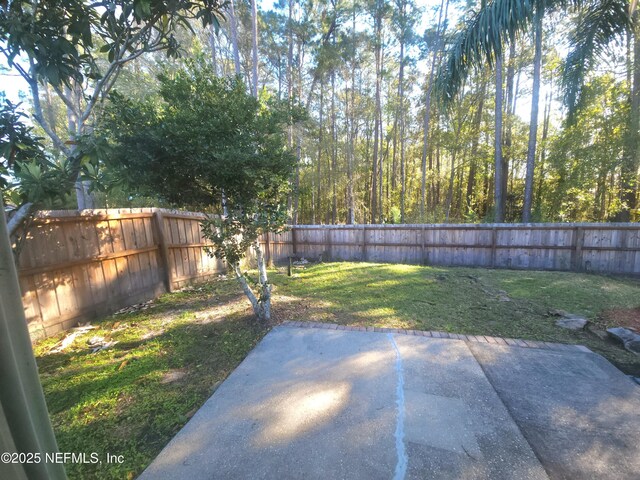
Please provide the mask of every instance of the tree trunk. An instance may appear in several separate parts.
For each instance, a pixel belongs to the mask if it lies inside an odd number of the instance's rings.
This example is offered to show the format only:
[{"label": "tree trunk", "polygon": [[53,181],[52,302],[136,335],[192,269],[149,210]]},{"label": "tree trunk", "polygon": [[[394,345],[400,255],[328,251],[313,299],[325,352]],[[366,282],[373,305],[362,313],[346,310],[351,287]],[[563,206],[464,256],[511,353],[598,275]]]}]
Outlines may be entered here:
[{"label": "tree trunk", "polygon": [[331,100],[331,119],[332,141],[331,167],[332,171],[332,200],[331,221],[332,225],[337,223],[337,139],[336,116],[336,112],[335,99],[336,95],[335,88],[335,71],[332,71],[331,78],[332,93]]},{"label": "tree trunk", "polygon": [[233,267],[236,277],[244,292],[250,302],[255,315],[260,322],[267,323],[271,320],[271,286],[268,281],[265,258],[259,243],[256,241],[253,246],[256,256],[258,268],[258,285],[259,291],[258,296],[253,292],[241,270],[239,263],[234,264]]},{"label": "tree trunk", "polygon": [[235,8],[234,4],[235,0],[230,0],[230,8],[229,15],[233,56],[234,61],[235,75],[241,75],[241,67],[238,44],[237,19],[235,12]]},{"label": "tree trunk", "polygon": [[209,42],[211,50],[211,57],[213,70],[215,75],[218,76],[218,66],[216,46],[216,32],[215,27],[211,24],[209,31]]},{"label": "tree trunk", "polygon": [[466,198],[466,207],[468,211],[472,210],[473,203],[472,201],[475,184],[477,165],[477,155],[481,132],[480,128],[481,124],[484,104],[484,99],[486,91],[486,83],[483,79],[482,85],[479,91],[479,97],[477,110],[476,110],[473,122],[473,131],[476,132],[472,141],[470,156],[471,156],[470,163],[469,175],[467,183]]},{"label": "tree trunk", "polygon": [[324,87],[324,78],[322,79],[320,89],[319,120],[318,147],[317,166],[317,172],[316,170],[317,178],[317,196],[316,200],[317,204],[316,208],[319,218],[321,218],[322,198],[322,191],[321,184],[322,186],[321,165],[322,156],[323,138],[323,107],[324,109],[323,101],[324,97],[323,93]]},{"label": "tree trunk", "polygon": [[543,128],[541,140],[541,144],[539,150],[540,157],[539,164],[539,176],[538,185],[536,193],[536,203],[539,209],[542,199],[542,193],[544,184],[545,172],[545,167],[547,144],[547,140],[549,128],[553,84],[552,82],[550,88],[546,96],[543,118]]},{"label": "tree trunk", "polygon": [[[349,110],[350,126],[348,125],[349,130],[348,149],[347,178],[347,224],[355,224],[354,178],[355,154],[356,119],[355,104],[355,75],[356,65],[353,64],[351,70],[351,91],[350,100],[351,104]],[[356,28],[356,5],[354,1],[352,8],[352,32],[355,42]],[[349,102],[348,96],[346,97],[347,105]],[[355,47],[353,52],[355,55]]]},{"label": "tree trunk", "polygon": [[[400,113],[399,117],[400,129],[400,181],[401,185],[400,204],[400,223],[405,224],[405,196],[406,192],[405,155],[405,118],[404,95],[404,50],[405,42],[406,2],[403,0],[401,6],[402,29],[400,41],[399,74],[398,84],[400,106],[399,107]],[[394,169],[394,179],[395,177],[395,167]]]},{"label": "tree trunk", "polygon": [[455,146],[451,154],[450,173],[449,182],[445,207],[445,221],[449,223],[450,214],[453,198],[454,185],[455,173],[456,149]]},{"label": "tree trunk", "polygon": [[[287,65],[287,101],[290,109],[293,102],[293,75],[292,71],[293,55],[292,12],[293,14],[293,0],[289,0],[289,13],[287,29],[288,42]],[[292,212],[291,223],[295,224],[296,211],[293,205],[293,199],[296,195],[294,178],[290,178],[290,180],[292,187],[287,199],[287,208],[289,212]],[[287,128],[287,147],[291,152],[293,149],[293,125],[290,123]],[[295,178],[295,173],[291,176]]]},{"label": "tree trunk", "polygon": [[374,50],[375,62],[375,72],[376,76],[375,85],[375,104],[374,139],[372,165],[371,219],[371,223],[376,223],[378,216],[378,172],[380,143],[379,132],[381,129],[380,123],[381,119],[380,115],[381,103],[380,97],[381,81],[381,40],[382,18],[382,8],[380,4],[380,0],[377,0],[376,6],[375,23],[375,46]]},{"label": "tree trunk", "polygon": [[510,165],[513,161],[512,148],[512,130],[515,113],[512,107],[515,103],[514,80],[515,75],[516,47],[516,39],[515,34],[510,35],[509,52],[509,58],[506,77],[506,104],[504,105],[504,121],[505,125],[503,159],[502,175],[503,207],[502,205],[503,212],[507,212],[508,184]]},{"label": "tree trunk", "polygon": [[[382,117],[381,99],[379,97],[378,102],[378,109],[377,109],[379,117],[380,139],[380,157],[378,170],[379,176],[379,192],[378,199],[379,209],[378,220],[381,224],[384,220],[383,211],[383,180],[384,154],[383,150],[384,132],[384,127]],[[381,33],[380,38],[380,75],[381,77],[384,70],[384,60],[383,39]]]},{"label": "tree trunk", "polygon": [[256,0],[251,0],[252,16],[252,92],[253,96],[257,98],[258,94],[258,26],[257,28],[258,18]]},{"label": "tree trunk", "polygon": [[634,9],[631,13],[633,21],[631,32],[633,36],[633,64],[632,81],[630,99],[630,123],[627,129],[626,136],[624,158],[621,170],[621,182],[620,199],[624,209],[615,216],[616,221],[628,222],[632,219],[631,214],[637,205],[637,183],[638,167],[640,156],[640,20],[635,2],[633,2]]},{"label": "tree trunk", "polygon": [[496,94],[495,105],[495,152],[494,156],[495,170],[494,187],[495,191],[494,198],[494,221],[501,224],[504,220],[503,199],[504,194],[503,187],[503,170],[502,147],[503,94],[502,83],[502,56],[498,55],[495,61]]},{"label": "tree trunk", "polygon": [[535,14],[535,37],[534,70],[532,94],[532,98],[531,115],[528,146],[525,185],[524,202],[522,219],[525,224],[531,222],[531,213],[533,194],[536,149],[538,122],[538,114],[542,53],[542,12],[538,7]]},{"label": "tree trunk", "polygon": [[431,97],[435,72],[438,60],[439,48],[444,32],[443,21],[443,13],[445,23],[447,19],[449,0],[441,0],[438,22],[436,32],[436,39],[433,41],[435,46],[432,59],[425,99],[425,108],[423,130],[424,128],[422,159],[422,173],[421,190],[420,213],[421,221],[424,221],[425,209],[426,185],[426,165],[430,127],[431,105]]}]

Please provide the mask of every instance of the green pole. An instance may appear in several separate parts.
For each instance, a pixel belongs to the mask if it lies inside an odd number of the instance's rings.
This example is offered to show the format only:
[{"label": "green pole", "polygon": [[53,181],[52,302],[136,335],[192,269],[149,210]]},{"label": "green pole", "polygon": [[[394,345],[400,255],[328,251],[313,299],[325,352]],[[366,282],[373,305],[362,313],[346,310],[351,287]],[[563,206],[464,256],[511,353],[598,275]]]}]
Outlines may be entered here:
[{"label": "green pole", "polygon": [[[67,479],[63,464],[47,461],[47,453],[50,456],[58,451],[34,357],[23,308],[20,289],[4,212],[4,205],[0,200],[0,414],[0,479],[56,480]],[[14,463],[10,457],[7,463],[7,453],[24,454],[28,456],[14,459],[27,461]]]}]

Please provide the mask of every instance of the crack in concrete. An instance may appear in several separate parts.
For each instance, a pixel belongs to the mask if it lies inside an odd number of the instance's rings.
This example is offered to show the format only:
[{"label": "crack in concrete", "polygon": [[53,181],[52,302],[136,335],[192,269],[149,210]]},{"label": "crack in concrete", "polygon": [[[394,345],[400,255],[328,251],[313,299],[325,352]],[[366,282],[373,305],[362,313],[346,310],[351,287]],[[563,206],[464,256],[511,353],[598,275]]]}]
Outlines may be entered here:
[{"label": "crack in concrete", "polygon": [[404,424],[405,416],[404,377],[402,359],[399,349],[392,334],[389,332],[388,337],[396,353],[396,358],[395,367],[398,379],[396,389],[396,403],[398,411],[395,434],[397,455],[397,462],[394,476],[394,480],[403,480],[406,474],[408,462],[408,458],[404,442]]}]

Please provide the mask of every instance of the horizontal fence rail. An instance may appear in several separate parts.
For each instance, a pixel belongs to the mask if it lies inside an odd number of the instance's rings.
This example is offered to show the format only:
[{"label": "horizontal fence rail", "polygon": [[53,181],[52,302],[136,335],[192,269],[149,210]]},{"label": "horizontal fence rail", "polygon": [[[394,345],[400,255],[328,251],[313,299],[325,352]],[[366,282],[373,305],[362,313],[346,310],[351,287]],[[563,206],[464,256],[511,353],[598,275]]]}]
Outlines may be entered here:
[{"label": "horizontal fence rail", "polygon": [[[191,283],[208,280],[226,270],[224,263],[206,253],[209,243],[199,227],[205,214],[152,208],[40,212],[29,232],[19,257],[19,274],[26,317],[33,338],[49,336],[83,321],[153,298]],[[619,224],[467,224],[415,225],[299,225],[279,234],[266,234],[259,238],[268,260],[277,263],[293,258],[435,265],[451,265],[499,268],[603,272],[640,275],[640,224]]]},{"label": "horizontal fence rail", "polygon": [[205,252],[206,242],[199,227],[204,214],[146,208],[142,209],[40,212],[29,231],[19,258],[19,275],[27,321],[32,338],[46,337],[75,325],[79,322],[154,298],[164,292],[180,288],[190,283],[209,279],[226,270],[223,262],[209,256]]},{"label": "horizontal fence rail", "polygon": [[587,223],[569,224],[445,224],[409,225],[300,225],[280,234],[265,235],[261,240],[271,259],[276,262],[283,261],[289,257],[314,259],[400,263],[431,265],[448,265],[522,269],[601,272],[636,275],[640,274],[640,224],[620,223],[603,224]]}]

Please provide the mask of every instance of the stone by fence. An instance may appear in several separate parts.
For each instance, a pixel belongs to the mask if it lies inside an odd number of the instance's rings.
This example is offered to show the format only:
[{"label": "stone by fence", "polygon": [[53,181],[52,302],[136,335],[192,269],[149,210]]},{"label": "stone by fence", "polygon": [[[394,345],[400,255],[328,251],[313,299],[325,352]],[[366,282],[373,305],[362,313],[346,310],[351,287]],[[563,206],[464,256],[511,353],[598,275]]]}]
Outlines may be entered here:
[{"label": "stone by fence", "polygon": [[[19,261],[19,273],[26,316],[33,339],[49,336],[83,321],[144,301],[194,282],[204,281],[226,271],[224,263],[206,254],[207,241],[199,228],[204,214],[147,208],[110,210],[41,212],[34,222],[22,249]],[[261,241],[268,259],[276,263],[285,262],[291,257],[312,259],[469,266],[501,268],[605,272],[634,275],[640,274],[640,224],[443,224],[439,225],[314,225],[296,226],[284,233],[264,235]]]}]

